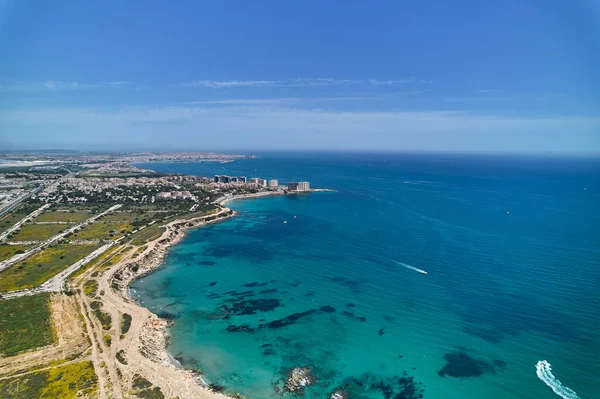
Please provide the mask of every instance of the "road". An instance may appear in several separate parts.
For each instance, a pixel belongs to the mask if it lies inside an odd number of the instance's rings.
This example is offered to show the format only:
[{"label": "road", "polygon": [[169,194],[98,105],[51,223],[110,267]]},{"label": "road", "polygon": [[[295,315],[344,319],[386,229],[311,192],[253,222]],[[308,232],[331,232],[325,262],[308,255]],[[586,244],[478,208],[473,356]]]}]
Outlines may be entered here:
[{"label": "road", "polygon": [[4,241],[12,232],[18,229],[26,222],[38,216],[47,208],[51,206],[51,204],[46,204],[44,205],[28,215],[22,219],[10,228],[0,235],[0,242]]},{"label": "road", "polygon": [[104,245],[62,271],[39,286],[31,289],[28,289],[3,293],[1,299],[8,299],[25,296],[33,295],[45,292],[60,292],[64,290],[66,278],[71,274],[105,252],[117,243],[115,241]]},{"label": "road", "polygon": [[120,208],[123,204],[117,204],[103,212],[88,219],[83,222],[68,229],[52,237],[46,241],[32,248],[21,254],[18,254],[4,261],[0,262],[0,272],[17,263],[38,252],[44,248],[62,239],[67,235],[74,232],[76,230],[86,226],[99,218]]}]

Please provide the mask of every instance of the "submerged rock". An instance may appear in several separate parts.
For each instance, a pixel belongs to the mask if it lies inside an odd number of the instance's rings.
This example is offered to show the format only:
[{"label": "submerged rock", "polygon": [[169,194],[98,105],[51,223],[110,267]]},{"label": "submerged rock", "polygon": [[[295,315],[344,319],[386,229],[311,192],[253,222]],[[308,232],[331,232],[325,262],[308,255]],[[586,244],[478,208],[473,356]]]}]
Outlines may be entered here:
[{"label": "submerged rock", "polygon": [[328,313],[332,313],[336,311],[336,309],[334,307],[327,305],[320,307],[321,312],[322,311]]},{"label": "submerged rock", "polygon": [[296,313],[292,314],[281,319],[274,320],[268,323],[259,325],[259,328],[267,327],[272,329],[281,328],[294,323],[300,318],[312,314],[317,310],[313,309],[314,310],[309,310],[304,312]]},{"label": "submerged rock", "polygon": [[225,329],[229,332],[251,332],[255,330],[252,328],[247,324],[243,324],[241,325],[230,325]]},{"label": "submerged rock", "polygon": [[494,366],[485,360],[475,358],[460,349],[459,351],[445,354],[444,357],[447,363],[437,374],[443,377],[448,376],[456,378],[479,377],[485,373],[494,371]]},{"label": "submerged rock", "polygon": [[314,383],[315,379],[312,373],[312,369],[308,367],[296,367],[289,372],[285,385],[285,390],[289,392],[301,392],[305,387],[310,385]]},{"label": "submerged rock", "polygon": [[280,299],[268,298],[270,299],[257,299],[243,300],[233,303],[227,310],[229,313],[237,315],[249,315],[254,314],[258,312],[266,312],[271,311],[280,306],[282,306]]},{"label": "submerged rock", "polygon": [[338,389],[334,391],[330,397],[330,399],[348,399],[348,394],[345,390],[339,389]]},{"label": "submerged rock", "polygon": [[245,284],[244,284],[241,286],[250,288],[253,287],[261,287],[266,285],[269,283],[264,283],[253,282]]}]

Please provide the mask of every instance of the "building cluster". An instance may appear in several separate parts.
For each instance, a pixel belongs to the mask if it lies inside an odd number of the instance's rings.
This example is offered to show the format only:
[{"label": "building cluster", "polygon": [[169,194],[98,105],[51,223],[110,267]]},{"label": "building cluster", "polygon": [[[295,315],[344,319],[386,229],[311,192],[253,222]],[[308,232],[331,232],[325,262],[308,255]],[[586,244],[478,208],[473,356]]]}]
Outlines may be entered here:
[{"label": "building cluster", "polygon": [[192,201],[195,200],[195,196],[193,195],[188,191],[168,191],[164,192],[160,192],[156,194],[155,198],[157,201],[172,200],[188,200]]},{"label": "building cluster", "polygon": [[285,186],[280,186],[278,179],[269,179],[269,180],[257,177],[250,178],[248,182],[246,177],[235,177],[224,175],[214,175],[214,182],[223,184],[232,183],[248,183],[256,187],[263,188],[268,188],[277,190],[298,191],[310,191],[310,185],[308,181],[294,182],[290,182]]},{"label": "building cluster", "polygon": [[[91,178],[69,177],[62,179],[60,189],[76,190],[87,193],[101,192],[108,189],[113,189],[117,187],[137,187],[168,186],[172,184],[165,178],[141,177],[135,177],[119,178],[115,177],[107,178]],[[60,187],[57,186],[50,186],[43,190],[41,194],[49,194],[55,191]]]},{"label": "building cluster", "polygon": [[246,177],[245,176],[235,177],[224,175],[215,175],[214,178],[214,182],[217,183],[246,183],[247,181]]},{"label": "building cluster", "polygon": [[288,191],[308,191],[310,190],[310,186],[309,182],[305,181],[301,181],[303,182],[289,182],[287,186]]}]

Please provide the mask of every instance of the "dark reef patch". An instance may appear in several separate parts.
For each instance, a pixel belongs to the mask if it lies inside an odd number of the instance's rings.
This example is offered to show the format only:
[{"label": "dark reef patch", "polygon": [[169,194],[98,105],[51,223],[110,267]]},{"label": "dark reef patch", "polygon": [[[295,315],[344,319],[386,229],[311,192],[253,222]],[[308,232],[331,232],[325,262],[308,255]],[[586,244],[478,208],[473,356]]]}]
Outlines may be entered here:
[{"label": "dark reef patch", "polygon": [[209,256],[221,258],[227,257],[233,254],[234,251],[228,246],[216,246],[206,250],[201,254],[204,256]]},{"label": "dark reef patch", "polygon": [[209,387],[212,391],[217,392],[223,392],[225,391],[225,387],[220,385],[214,384],[209,384]]},{"label": "dark reef patch", "polygon": [[263,349],[263,355],[268,356],[273,355],[275,354],[275,350],[271,347],[270,347]]},{"label": "dark reef patch", "polygon": [[380,336],[384,335],[384,328],[382,328],[378,330],[378,335]]},{"label": "dark reef patch", "polygon": [[216,264],[216,262],[212,261],[202,261],[198,262],[198,264],[206,266],[211,266]]},{"label": "dark reef patch", "polygon": [[447,375],[451,377],[457,378],[478,377],[488,372],[494,372],[494,366],[490,363],[484,360],[474,358],[466,353],[467,352],[461,350],[459,351],[445,354],[444,357],[447,363],[437,374],[443,377]]},{"label": "dark reef patch", "polygon": [[187,356],[186,356],[181,352],[178,353],[178,354],[174,356],[174,359],[180,364],[188,368],[198,368],[199,364],[198,360],[193,357]]},{"label": "dark reef patch", "polygon": [[321,312],[322,311],[328,313],[332,313],[336,311],[336,309],[334,307],[327,305],[320,307]]},{"label": "dark reef patch", "polygon": [[210,282],[209,285],[210,286],[215,286],[217,283],[217,281],[212,281],[214,282]]},{"label": "dark reef patch", "polygon": [[274,320],[268,323],[259,325],[259,328],[268,328],[272,329],[281,328],[295,323],[299,319],[303,317],[307,316],[317,311],[313,309],[303,312],[295,313],[285,317],[281,319]]},{"label": "dark reef patch", "polygon": [[347,311],[343,311],[343,313],[344,315],[356,320],[358,320],[362,322],[366,322],[368,320],[364,317],[360,316],[356,316],[353,312]]},{"label": "dark reef patch", "polygon": [[173,321],[177,319],[180,316],[171,313],[165,312],[156,313],[158,314],[156,315],[161,319],[169,321]]},{"label": "dark reef patch", "polygon": [[356,307],[357,306],[353,303],[347,303],[347,305],[345,306],[352,308]]},{"label": "dark reef patch", "polygon": [[312,291],[310,291],[306,293],[305,292],[304,297],[310,297],[314,295],[314,292]]},{"label": "dark reef patch", "polygon": [[268,289],[262,290],[258,293],[261,294],[269,294],[274,293],[278,291],[278,290],[274,288],[272,289]]},{"label": "dark reef patch", "polygon": [[343,276],[339,276],[337,277],[330,277],[329,280],[330,280],[337,283],[350,289],[355,293],[359,291],[360,289],[360,285],[366,281],[362,280],[352,280],[347,278]]},{"label": "dark reef patch", "polygon": [[280,299],[269,298],[267,299],[258,299],[242,300],[235,302],[230,306],[224,305],[218,308],[219,310],[235,315],[248,315],[255,314],[258,312],[266,312],[271,311],[278,307],[282,306]]},{"label": "dark reef patch", "polygon": [[243,284],[242,287],[252,288],[253,287],[260,287],[265,286],[269,283],[268,282],[262,283],[254,282],[250,282],[252,283]]},{"label": "dark reef patch", "polygon": [[415,381],[414,377],[409,376],[405,371],[402,376],[382,377],[370,373],[366,373],[356,378],[352,377],[345,379],[337,389],[347,392],[347,397],[352,398],[361,398],[372,397],[374,393],[378,397],[380,396],[386,399],[422,399],[424,390],[422,383]]},{"label": "dark reef patch", "polygon": [[382,318],[386,321],[391,322],[395,319],[393,317],[386,315]]},{"label": "dark reef patch", "polygon": [[247,324],[243,324],[241,325],[230,325],[225,329],[229,332],[252,332],[255,330],[252,328]]}]

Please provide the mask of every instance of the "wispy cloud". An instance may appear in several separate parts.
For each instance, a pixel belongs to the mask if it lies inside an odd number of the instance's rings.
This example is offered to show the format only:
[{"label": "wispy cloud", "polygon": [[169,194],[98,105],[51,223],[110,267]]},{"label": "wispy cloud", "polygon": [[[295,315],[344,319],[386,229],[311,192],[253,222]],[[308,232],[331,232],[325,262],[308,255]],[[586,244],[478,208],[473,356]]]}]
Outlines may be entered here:
[{"label": "wispy cloud", "polygon": [[116,81],[96,83],[84,83],[72,81],[46,80],[47,81],[35,82],[24,82],[0,83],[0,92],[19,92],[60,91],[66,91],[92,89],[105,88],[133,87],[136,83],[125,81]]},{"label": "wispy cloud", "polygon": [[297,79],[275,80],[200,80],[180,83],[179,86],[184,87],[200,87],[219,88],[242,87],[296,87],[319,86],[363,85],[378,86],[394,86],[412,83],[428,84],[432,81],[418,80],[411,78],[392,80],[362,79],[345,79],[323,78],[295,78]]},{"label": "wispy cloud", "polygon": [[313,104],[321,102],[349,101],[359,101],[371,99],[374,97],[362,96],[344,96],[340,97],[294,97],[272,98],[266,98],[248,99],[244,98],[240,99],[233,98],[227,99],[211,99],[186,102],[183,104],[190,105],[230,105],[234,106],[239,105],[257,105],[300,104],[302,103]]},{"label": "wispy cloud", "polygon": [[271,149],[284,148],[307,149],[311,148],[354,149],[492,151],[555,151],[559,152],[600,151],[600,138],[597,134],[597,128],[600,124],[600,117],[570,117],[566,116],[528,117],[446,111],[338,111],[308,110],[278,106],[240,105],[229,107],[194,106],[148,107],[132,107],[109,111],[105,110],[73,108],[42,108],[23,110],[0,110],[0,118],[3,122],[2,129],[10,139],[12,146],[90,148],[95,146],[105,148],[133,148],[142,145],[158,148],[222,148]]}]

